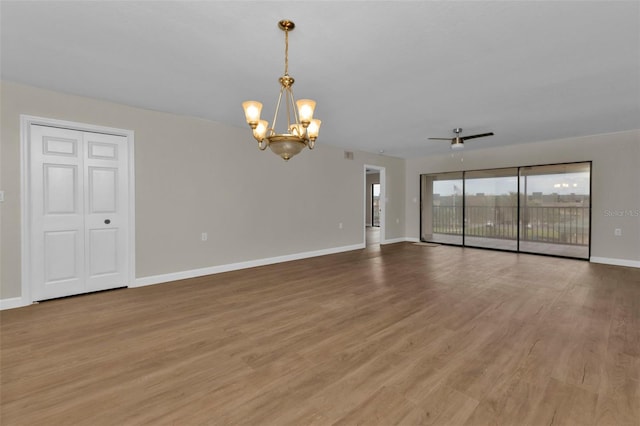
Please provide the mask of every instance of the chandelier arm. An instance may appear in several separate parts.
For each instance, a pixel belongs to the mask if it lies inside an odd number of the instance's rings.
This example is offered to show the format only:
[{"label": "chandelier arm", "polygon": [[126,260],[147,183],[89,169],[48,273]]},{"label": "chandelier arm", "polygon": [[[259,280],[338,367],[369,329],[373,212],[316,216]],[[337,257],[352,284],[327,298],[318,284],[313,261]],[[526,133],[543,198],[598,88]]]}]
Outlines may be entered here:
[{"label": "chandelier arm", "polygon": [[[291,125],[291,111],[293,104],[293,94],[291,88],[292,87],[287,87],[286,90],[287,94],[286,95],[286,106],[287,112],[286,110],[287,122],[287,131],[290,131]],[[295,112],[295,108],[293,108],[294,110]]]},{"label": "chandelier arm", "polygon": [[[290,85],[287,89],[287,129],[290,129],[292,124],[296,124],[298,124],[298,115],[296,111],[296,102],[293,98],[293,90]],[[292,117],[291,111],[293,111],[293,119],[294,119],[293,123],[291,121],[291,115]],[[298,133],[301,131],[298,129]],[[297,136],[302,136],[301,134]]]},{"label": "chandelier arm", "polygon": [[258,148],[263,151],[267,148],[269,144],[268,142],[260,141],[258,143]]},{"label": "chandelier arm", "polygon": [[[295,106],[295,101],[292,87],[290,87],[289,90],[291,97],[291,101],[293,112],[293,114],[294,120],[296,124],[300,124],[300,120],[299,119],[297,109]],[[298,135],[301,136],[302,138],[302,135]]]},{"label": "chandelier arm", "polygon": [[[287,89],[290,97],[290,104],[293,111],[293,116],[295,127],[298,132],[297,136],[298,136],[307,142],[309,140],[307,127],[303,127],[303,133],[300,133],[300,125],[301,123],[299,119],[298,113],[295,102],[295,98],[293,93],[293,89],[290,85]],[[289,113],[289,108],[287,117],[289,121]],[[289,122],[288,127],[292,126]],[[286,104],[289,106],[289,103]]]},{"label": "chandelier arm", "polygon": [[271,134],[275,134],[276,132],[276,125],[279,109],[281,102],[282,95],[285,88],[286,87],[282,86],[281,87],[277,103],[272,126],[272,130]]}]

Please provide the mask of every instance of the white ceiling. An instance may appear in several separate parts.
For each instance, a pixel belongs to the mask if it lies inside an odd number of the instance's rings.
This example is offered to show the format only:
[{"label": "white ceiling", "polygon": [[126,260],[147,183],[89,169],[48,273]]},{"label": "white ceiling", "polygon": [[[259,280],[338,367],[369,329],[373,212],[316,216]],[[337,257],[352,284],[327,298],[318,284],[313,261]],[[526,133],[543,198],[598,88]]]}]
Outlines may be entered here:
[{"label": "white ceiling", "polygon": [[[640,128],[640,1],[600,1],[312,1],[282,2],[260,1],[92,1],[1,2],[1,79],[145,108],[205,118],[246,127],[240,103],[251,98],[265,103],[264,116],[271,121],[284,63],[284,35],[276,26],[281,18],[293,19],[297,27],[290,35],[289,72],[296,80],[295,97],[317,99],[316,117],[323,119],[319,143],[407,158],[449,151],[447,141],[428,141],[426,137],[448,137],[454,127],[463,127],[463,134],[493,131],[496,136],[468,141],[465,149],[470,149],[611,132]],[[247,126],[247,143],[252,140]]]}]

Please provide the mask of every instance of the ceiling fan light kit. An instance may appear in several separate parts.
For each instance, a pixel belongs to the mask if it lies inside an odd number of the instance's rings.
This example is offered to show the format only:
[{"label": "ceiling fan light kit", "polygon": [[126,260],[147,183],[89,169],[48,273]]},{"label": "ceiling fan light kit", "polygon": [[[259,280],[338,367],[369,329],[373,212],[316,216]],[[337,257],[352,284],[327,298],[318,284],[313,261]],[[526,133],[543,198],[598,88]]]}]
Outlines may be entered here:
[{"label": "ceiling fan light kit", "polygon": [[[284,75],[278,79],[281,86],[273,121],[270,128],[268,121],[260,119],[262,104],[257,101],[246,101],[242,104],[245,114],[246,121],[253,131],[253,136],[258,142],[258,149],[265,150],[268,146],[276,154],[287,161],[307,147],[313,149],[318,136],[321,120],[313,118],[316,102],[309,99],[302,99],[295,101],[292,88],[295,80],[288,73],[288,33],[295,28],[294,22],[287,20],[280,20],[278,26],[285,34],[285,62]],[[283,133],[276,133],[276,124],[283,97],[285,106],[287,124]]]},{"label": "ceiling fan light kit", "polygon": [[466,136],[459,136],[463,129],[461,128],[456,128],[452,130],[456,136],[452,138],[428,138],[431,140],[446,140],[450,141],[452,150],[459,150],[464,148],[464,141],[470,139],[485,137],[489,136],[493,136],[495,134],[492,132],[472,135]]},{"label": "ceiling fan light kit", "polygon": [[459,138],[453,138],[451,142],[451,149],[454,150],[460,150],[464,148],[464,144],[463,141],[459,140],[457,139]]}]

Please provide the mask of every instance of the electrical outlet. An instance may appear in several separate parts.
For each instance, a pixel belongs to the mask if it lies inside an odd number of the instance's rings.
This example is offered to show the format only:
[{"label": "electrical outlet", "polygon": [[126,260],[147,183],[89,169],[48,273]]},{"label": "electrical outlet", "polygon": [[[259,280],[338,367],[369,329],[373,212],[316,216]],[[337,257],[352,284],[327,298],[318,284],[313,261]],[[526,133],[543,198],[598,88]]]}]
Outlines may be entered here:
[{"label": "electrical outlet", "polygon": [[203,242],[208,240],[208,236],[207,232],[203,232],[201,235],[201,241],[203,241]]},{"label": "electrical outlet", "polygon": [[622,231],[621,228],[615,228],[614,231],[614,235],[616,236],[620,236],[622,235]]}]

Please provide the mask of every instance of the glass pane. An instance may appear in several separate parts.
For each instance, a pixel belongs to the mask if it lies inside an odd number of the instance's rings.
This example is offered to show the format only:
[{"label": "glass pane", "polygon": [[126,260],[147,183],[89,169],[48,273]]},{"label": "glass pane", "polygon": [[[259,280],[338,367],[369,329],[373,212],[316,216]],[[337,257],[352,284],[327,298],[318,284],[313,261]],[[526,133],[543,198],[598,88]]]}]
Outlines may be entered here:
[{"label": "glass pane", "polygon": [[431,242],[462,245],[463,219],[462,203],[463,199],[463,172],[454,173],[445,173],[421,176],[421,240]]},{"label": "glass pane", "polygon": [[508,168],[466,172],[465,177],[465,246],[482,247],[516,251],[518,247],[517,239],[518,235],[518,168]]},{"label": "glass pane", "polygon": [[520,250],[526,252],[548,254],[588,259],[589,255],[590,213],[590,163],[578,163],[542,166],[525,167],[521,169],[520,183],[521,187],[521,237]]}]

